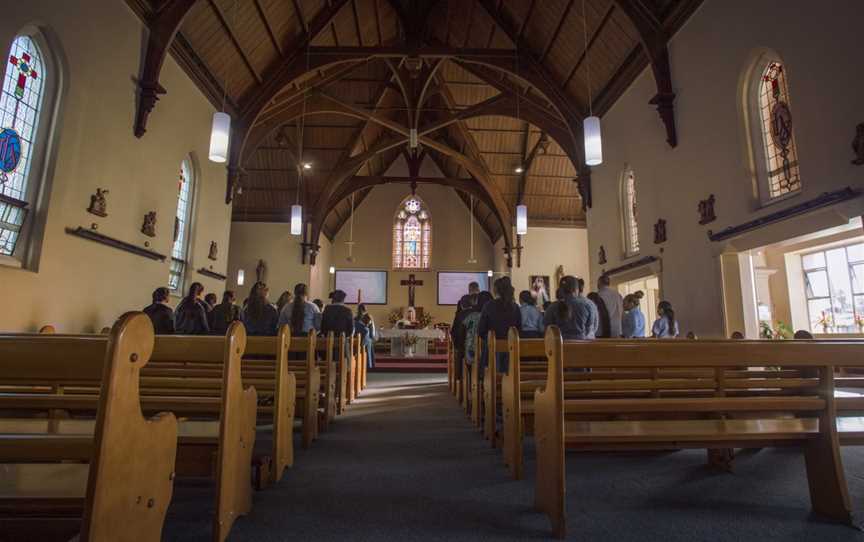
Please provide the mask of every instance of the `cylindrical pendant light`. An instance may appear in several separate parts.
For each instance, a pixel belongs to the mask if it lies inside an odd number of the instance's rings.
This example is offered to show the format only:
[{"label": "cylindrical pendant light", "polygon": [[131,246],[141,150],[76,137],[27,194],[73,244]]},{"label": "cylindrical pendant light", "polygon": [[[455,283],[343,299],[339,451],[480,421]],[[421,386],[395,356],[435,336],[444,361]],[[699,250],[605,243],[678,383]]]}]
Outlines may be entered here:
[{"label": "cylindrical pendant light", "polygon": [[494,274],[492,270],[488,270],[487,273],[487,277],[491,278],[493,275]]},{"label": "cylindrical pendant light", "polygon": [[245,281],[245,273],[244,269],[240,268],[242,269],[238,269],[237,276],[237,285],[239,286],[243,286]]},{"label": "cylindrical pendant light", "polygon": [[527,234],[528,228],[528,220],[527,205],[521,204],[516,206],[516,231],[518,235],[523,235]]},{"label": "cylindrical pendant light", "polygon": [[333,273],[334,275],[336,270],[335,266],[330,266],[329,269],[329,274],[333,275]]},{"label": "cylindrical pendant light", "polygon": [[602,144],[600,120],[599,117],[591,116],[584,119],[583,129],[584,133],[585,157],[587,165],[594,166],[602,164],[603,159],[602,154]]},{"label": "cylindrical pendant light", "polygon": [[209,160],[218,163],[224,163],[227,161],[230,136],[230,130],[231,120],[229,114],[222,112],[215,112],[213,116],[209,152]]},{"label": "cylindrical pendant light", "polygon": [[302,205],[296,204],[291,206],[291,235],[300,235],[302,232]]}]

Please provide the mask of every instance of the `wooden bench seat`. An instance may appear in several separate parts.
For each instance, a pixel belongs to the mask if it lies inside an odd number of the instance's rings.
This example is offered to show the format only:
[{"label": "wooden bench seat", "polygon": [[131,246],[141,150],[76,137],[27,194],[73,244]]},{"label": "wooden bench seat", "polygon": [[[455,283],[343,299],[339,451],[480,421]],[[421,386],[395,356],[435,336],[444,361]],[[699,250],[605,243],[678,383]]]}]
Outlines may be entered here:
[{"label": "wooden bench seat", "polygon": [[[128,313],[117,321],[106,341],[74,341],[62,350],[48,337],[0,337],[0,376],[12,374],[20,378],[62,373],[98,380],[102,391],[95,409],[92,435],[67,435],[1,434],[0,446],[4,457],[0,465],[0,533],[33,539],[68,538],[79,532],[81,540],[160,540],[164,518],[172,496],[177,444],[177,422],[173,415],[163,413],[149,420],[142,417],[137,393],[139,372],[149,361],[154,337],[149,317],[141,313]],[[13,450],[46,464],[19,465],[7,462],[6,457],[13,455]],[[83,463],[62,463],[70,460]]]},{"label": "wooden bench seat", "polygon": [[[829,520],[852,524],[850,500],[840,457],[834,375],[835,367],[860,364],[864,358],[864,343],[773,341],[583,341],[563,342],[558,328],[552,325],[546,332],[545,345],[549,373],[544,387],[535,391],[534,414],[537,467],[534,504],[550,518],[554,533],[561,538],[566,534],[565,501],[566,470],[564,451],[569,450],[640,450],[690,448],[727,449],[739,447],[792,446],[803,450],[813,511]],[[656,393],[638,397],[566,397],[564,376],[566,371],[590,371],[593,375],[609,372],[611,367],[633,370],[649,369],[646,382],[659,372],[700,372],[709,368],[718,378],[714,397],[689,396],[671,397]],[[736,389],[747,394],[726,395],[724,386],[726,370],[745,370],[742,366],[777,366],[819,376],[805,379],[807,384],[787,387],[782,395],[763,395],[764,380]],[[848,423],[857,430],[862,425]],[[594,416],[609,417],[597,421]]]},{"label": "wooden bench seat", "polygon": [[[219,377],[197,380],[192,395],[182,379],[166,379],[156,384],[165,395],[148,395],[153,389],[136,382],[136,389],[143,390],[134,408],[140,413],[166,411],[194,419],[183,422],[183,437],[179,439],[176,424],[174,437],[175,453],[174,471],[181,476],[211,476],[215,478],[216,512],[213,519],[214,539],[225,540],[236,517],[246,514],[251,507],[252,452],[255,440],[257,408],[257,394],[254,388],[243,388],[240,365],[246,342],[245,330],[240,322],[232,324],[225,337],[158,336],[153,343],[149,369],[141,369],[142,375],[162,362],[175,363],[180,359],[195,363],[211,363],[219,367]],[[57,411],[87,416],[94,412],[98,403],[99,384],[88,374],[82,373],[76,358],[69,358],[69,353],[88,348],[105,351],[106,337],[55,335],[43,338],[45,347],[33,357],[40,359],[56,359],[63,365],[59,370],[34,372],[29,375],[34,382],[52,381],[52,394],[4,393],[0,396],[0,408],[5,414],[32,415],[34,411],[46,413],[52,418]],[[29,362],[22,358],[0,369],[0,380],[5,384],[23,385],[21,367]],[[283,443],[273,461],[277,468],[292,460],[292,447],[285,448]],[[293,383],[286,370],[284,393],[293,395]],[[48,419],[48,440],[59,425],[58,419]],[[16,337],[0,337],[0,349],[8,338],[13,352]],[[293,409],[293,397],[276,403]],[[279,409],[268,406],[274,417]],[[287,430],[289,437],[293,428],[289,425]]]}]

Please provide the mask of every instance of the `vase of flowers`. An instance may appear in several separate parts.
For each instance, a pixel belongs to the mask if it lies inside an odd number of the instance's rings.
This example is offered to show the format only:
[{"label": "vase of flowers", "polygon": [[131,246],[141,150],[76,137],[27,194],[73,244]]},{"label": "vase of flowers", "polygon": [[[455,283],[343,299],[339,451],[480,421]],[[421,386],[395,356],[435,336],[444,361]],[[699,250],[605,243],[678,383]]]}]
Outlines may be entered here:
[{"label": "vase of flowers", "polygon": [[859,314],[855,314],[855,318],[854,316],[856,326],[858,327],[859,333],[864,333],[864,315]]},{"label": "vase of flowers", "polygon": [[824,334],[829,333],[829,329],[833,324],[833,318],[831,314],[821,310],[821,315],[817,323],[817,324],[821,326]]},{"label": "vase of flowers", "polygon": [[418,337],[413,333],[409,333],[404,336],[402,340],[403,344],[404,355],[407,357],[413,357],[415,354],[415,348],[418,341]]}]

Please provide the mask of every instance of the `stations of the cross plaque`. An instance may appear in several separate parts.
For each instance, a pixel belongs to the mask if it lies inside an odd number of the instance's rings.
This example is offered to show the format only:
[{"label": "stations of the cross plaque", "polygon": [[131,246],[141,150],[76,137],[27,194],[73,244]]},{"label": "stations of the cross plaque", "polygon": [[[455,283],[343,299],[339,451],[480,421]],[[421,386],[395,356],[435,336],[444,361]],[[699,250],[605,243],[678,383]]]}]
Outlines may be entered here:
[{"label": "stations of the cross plaque", "polygon": [[414,274],[410,274],[408,280],[401,280],[400,285],[408,287],[408,306],[415,307],[415,287],[424,285],[422,280],[417,280]]}]

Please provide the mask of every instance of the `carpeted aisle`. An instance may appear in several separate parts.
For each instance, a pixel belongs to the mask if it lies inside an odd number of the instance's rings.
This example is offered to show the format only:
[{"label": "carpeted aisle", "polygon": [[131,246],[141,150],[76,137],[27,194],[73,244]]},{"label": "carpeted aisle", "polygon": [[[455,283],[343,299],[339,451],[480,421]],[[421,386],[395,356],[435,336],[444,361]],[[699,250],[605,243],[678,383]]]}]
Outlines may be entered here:
[{"label": "carpeted aisle", "polygon": [[[446,375],[369,374],[369,389],[309,450],[298,449],[295,464],[279,484],[255,495],[252,513],[235,524],[230,541],[272,541],[439,540],[443,541],[548,539],[549,527],[545,517],[532,511],[534,463],[529,444],[526,481],[510,481],[499,456],[473,428],[446,389]],[[718,475],[705,471],[703,451],[656,454],[612,454],[568,455],[568,516],[570,540],[646,541],[837,540],[864,542],[864,535],[857,530],[808,520],[809,500],[802,456],[794,451],[765,450],[740,456],[734,475]],[[184,485],[177,488],[165,533],[166,540],[186,541],[209,540],[209,520],[213,506],[208,488]],[[864,504],[864,448],[846,448],[844,454],[852,499],[859,514]]]}]

